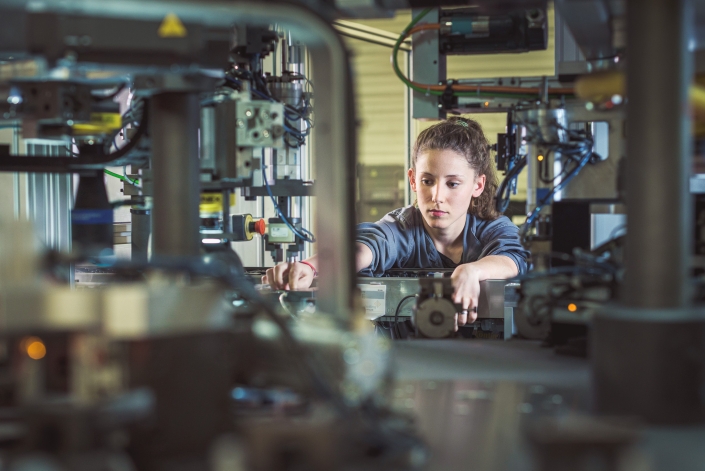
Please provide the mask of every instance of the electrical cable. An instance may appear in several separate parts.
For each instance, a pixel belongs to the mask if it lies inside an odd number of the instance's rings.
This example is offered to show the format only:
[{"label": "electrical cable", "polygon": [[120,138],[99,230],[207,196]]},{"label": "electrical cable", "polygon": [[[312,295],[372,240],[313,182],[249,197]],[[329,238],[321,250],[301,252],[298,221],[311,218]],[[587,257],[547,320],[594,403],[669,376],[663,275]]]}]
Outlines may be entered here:
[{"label": "electrical cable", "polygon": [[395,312],[394,321],[394,328],[395,334],[398,339],[401,339],[401,332],[399,328],[398,320],[401,307],[404,301],[408,299],[417,297],[419,295],[415,294],[412,294],[414,295],[409,295],[402,298],[398,304]]},{"label": "electrical cable", "polygon": [[106,169],[104,169],[104,173],[108,175],[135,186],[136,186],[140,183],[137,179],[133,180],[125,176],[118,174]]},{"label": "electrical cable", "polygon": [[[416,27],[417,23],[430,12],[433,8],[426,8],[409,23],[397,40],[393,48],[391,59],[393,69],[398,78],[408,87],[415,91],[429,95],[441,96],[446,92],[446,85],[425,84],[409,80],[403,73],[398,64],[398,51],[403,41],[409,36],[420,31],[441,28],[438,24],[421,25]],[[541,87],[527,87],[466,85],[454,84],[450,86],[454,96],[479,97],[500,97],[517,98],[521,97],[532,99],[541,93]],[[549,90],[549,95],[559,96],[564,95],[570,95],[574,93],[572,88],[553,88]]]},{"label": "electrical cable", "polygon": [[555,194],[562,190],[589,161],[593,153],[589,152],[585,154],[585,156],[564,179],[555,186],[552,189],[539,203],[527,216],[526,221],[522,227],[522,237],[525,236],[539,214],[545,206],[552,201]]},{"label": "electrical cable", "polygon": [[262,168],[262,177],[267,192],[271,200],[277,215],[294,234],[305,242],[312,243],[316,242],[315,236],[308,230],[302,227],[300,231],[291,224],[281,211],[272,192],[271,188],[268,182],[267,176],[265,171],[267,167],[263,165]]},{"label": "electrical cable", "polygon": [[504,213],[507,209],[510,202],[511,191],[519,175],[526,165],[527,161],[526,156],[523,156],[514,164],[498,187],[495,198],[495,204],[497,212]]}]

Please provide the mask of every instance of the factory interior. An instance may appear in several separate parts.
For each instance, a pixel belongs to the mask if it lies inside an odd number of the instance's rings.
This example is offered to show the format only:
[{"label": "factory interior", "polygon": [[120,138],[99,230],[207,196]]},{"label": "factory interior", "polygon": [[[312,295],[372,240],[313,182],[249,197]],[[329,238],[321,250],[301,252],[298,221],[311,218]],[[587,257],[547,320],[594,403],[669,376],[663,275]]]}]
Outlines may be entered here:
[{"label": "factory interior", "polygon": [[[705,471],[705,0],[0,0],[0,471],[353,471],[358,470]],[[438,139],[471,135],[479,144],[471,151],[423,140],[441,128]],[[483,171],[474,163],[480,155],[490,163]]]}]

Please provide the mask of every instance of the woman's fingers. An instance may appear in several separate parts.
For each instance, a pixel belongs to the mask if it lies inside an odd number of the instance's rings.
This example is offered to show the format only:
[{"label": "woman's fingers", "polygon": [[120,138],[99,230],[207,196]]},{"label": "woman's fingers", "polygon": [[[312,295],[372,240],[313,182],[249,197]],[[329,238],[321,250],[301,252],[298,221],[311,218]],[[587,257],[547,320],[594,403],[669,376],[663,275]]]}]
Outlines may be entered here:
[{"label": "woman's fingers", "polygon": [[262,283],[270,285],[271,289],[279,290],[283,289],[287,290],[292,289],[304,289],[309,287],[313,279],[313,273],[309,267],[299,263],[280,263],[274,267],[267,269],[265,274],[262,278]]},{"label": "woman's fingers", "polygon": [[466,322],[470,323],[475,322],[477,319],[478,314],[477,309],[477,299],[473,299],[469,305],[468,316],[468,321]]},{"label": "woman's fingers", "polygon": [[474,322],[477,318],[477,298],[466,297],[462,297],[460,302],[457,304],[461,304],[462,310],[458,313],[457,320],[458,325],[463,325]]},{"label": "woman's fingers", "polygon": [[274,281],[274,272],[273,268],[266,269],[266,273],[263,277],[263,283],[268,284],[272,287],[273,287]]},{"label": "woman's fingers", "polygon": [[289,273],[288,280],[291,290],[300,289],[299,281],[303,274],[303,269],[307,267],[305,265],[297,263],[292,263],[289,269]]},{"label": "woman's fingers", "polygon": [[467,323],[468,317],[468,311],[464,310],[457,314],[456,321],[457,319],[457,325],[464,325]]},{"label": "woman's fingers", "polygon": [[274,267],[275,273],[275,280],[277,284],[277,289],[285,289],[285,288],[289,281],[288,279],[289,265],[288,263],[280,263]]}]

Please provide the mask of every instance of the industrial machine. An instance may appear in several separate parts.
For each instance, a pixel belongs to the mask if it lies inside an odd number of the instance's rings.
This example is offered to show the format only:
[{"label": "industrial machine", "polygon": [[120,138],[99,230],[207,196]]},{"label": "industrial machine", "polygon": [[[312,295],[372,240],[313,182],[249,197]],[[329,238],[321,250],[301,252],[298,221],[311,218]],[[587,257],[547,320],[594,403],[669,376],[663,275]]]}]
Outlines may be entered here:
[{"label": "industrial machine", "polygon": [[[701,428],[650,428],[705,423],[702,291],[689,254],[702,248],[701,223],[691,216],[692,194],[704,193],[699,178],[689,179],[689,98],[699,114],[705,92],[691,83],[693,53],[705,44],[699,34],[703,5],[684,0],[593,1],[480,1],[468,6],[413,1],[412,21],[391,44],[393,69],[413,94],[412,116],[437,120],[451,113],[504,113],[507,125],[495,148],[502,181],[495,196],[498,209],[506,212],[522,171],[528,181],[521,238],[532,253],[533,271],[516,280],[483,281],[476,322],[457,333],[449,273],[404,272],[357,279],[354,272],[355,126],[352,73],[345,48],[332,23],[340,15],[384,15],[390,2],[249,2],[158,0],[109,2],[12,0],[0,3],[0,127],[12,137],[0,146],[0,170],[13,205],[0,219],[0,464],[8,469],[271,470],[505,469],[696,469],[703,463]],[[548,48],[553,27],[557,69],[554,77],[447,78],[448,55],[515,54]],[[316,248],[321,263],[315,291],[277,292],[250,282],[263,268],[242,266],[259,242],[274,262],[293,262]],[[131,259],[114,257],[115,236],[130,239]],[[400,68],[397,54],[403,46],[414,56],[408,77]],[[129,212],[131,229],[115,226],[115,212]],[[109,197],[112,184],[121,186],[123,198]],[[395,202],[399,194],[362,203]]]},{"label": "industrial machine", "polygon": [[[33,220],[49,219],[43,248],[37,247],[30,223],[3,219],[0,229],[2,276],[0,287],[3,357],[3,407],[12,415],[5,424],[12,428],[1,449],[3,466],[65,469],[224,469],[232,466],[256,469],[419,468],[425,461],[425,449],[408,418],[391,411],[382,400],[390,383],[387,340],[375,336],[372,326],[356,321],[349,256],[337,247],[352,236],[345,210],[354,204],[354,186],[345,175],[355,167],[350,74],[344,48],[329,23],[297,5],[281,6],[273,16],[266,5],[228,4],[217,2],[53,3],[40,8],[28,1],[0,5],[0,29],[11,33],[0,38],[0,119],[13,130],[14,141],[0,147],[0,171],[29,174],[35,205],[27,209]],[[317,313],[304,319],[288,318],[249,282],[231,242],[262,237],[275,262],[295,260],[314,239],[303,210],[313,192],[319,190],[335,215],[325,214],[319,251],[336,251],[320,268],[329,280],[319,284]],[[115,209],[130,207],[132,258],[113,258]],[[274,207],[275,217],[231,212],[232,198],[265,200]],[[313,143],[312,82],[308,75],[308,58],[317,66],[316,117],[325,124]],[[317,174],[326,177],[314,185],[307,175],[311,143],[318,151]],[[123,199],[108,198],[106,177],[121,181]],[[73,175],[61,180],[63,194],[54,186],[55,175]],[[51,174],[48,181],[33,176]]]}]

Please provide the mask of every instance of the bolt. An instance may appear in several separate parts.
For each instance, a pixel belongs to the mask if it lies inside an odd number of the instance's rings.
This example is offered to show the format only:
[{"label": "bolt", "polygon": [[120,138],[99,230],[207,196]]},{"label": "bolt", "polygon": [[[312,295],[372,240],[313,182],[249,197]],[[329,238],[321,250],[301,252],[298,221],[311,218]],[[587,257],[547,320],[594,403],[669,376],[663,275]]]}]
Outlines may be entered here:
[{"label": "bolt", "polygon": [[444,321],[444,316],[441,312],[435,311],[431,313],[429,320],[433,325],[441,325]]},{"label": "bolt", "polygon": [[261,118],[266,120],[270,118],[268,111],[264,110],[263,109],[260,113]]},{"label": "bolt", "polygon": [[268,130],[264,130],[262,133],[263,137],[265,138],[269,138],[270,134]]},{"label": "bolt", "polygon": [[244,121],[242,119],[238,119],[236,122],[236,126],[239,128],[243,128],[245,125]]},{"label": "bolt", "polygon": [[249,118],[250,116],[251,118],[253,114],[252,110],[248,109],[245,112],[245,116]]}]

